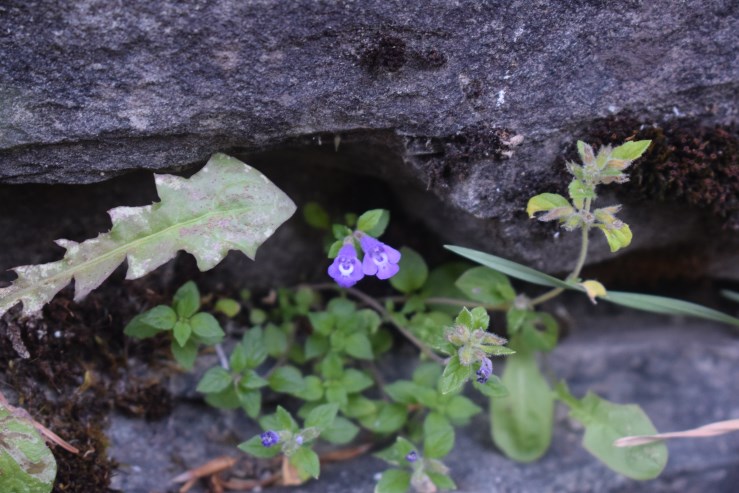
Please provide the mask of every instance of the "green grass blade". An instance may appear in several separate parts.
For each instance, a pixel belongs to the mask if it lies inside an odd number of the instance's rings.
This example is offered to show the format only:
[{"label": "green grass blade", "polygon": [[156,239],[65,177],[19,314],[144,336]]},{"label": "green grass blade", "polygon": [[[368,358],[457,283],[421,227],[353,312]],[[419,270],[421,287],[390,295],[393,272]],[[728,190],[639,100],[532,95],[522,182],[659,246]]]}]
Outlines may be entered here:
[{"label": "green grass blade", "polygon": [[722,290],[721,293],[724,297],[732,301],[739,303],[739,292],[732,291],[728,290]]},{"label": "green grass blade", "polygon": [[559,287],[567,289],[578,289],[577,287],[566,282],[534,269],[503,258],[468,248],[449,245],[445,245],[445,248],[461,256],[498,271],[509,276],[534,284],[551,287]]},{"label": "green grass blade", "polygon": [[725,323],[739,327],[739,319],[713,309],[708,308],[694,303],[658,296],[624,292],[610,291],[604,299],[610,302],[639,310],[663,314],[683,315],[701,318]]}]

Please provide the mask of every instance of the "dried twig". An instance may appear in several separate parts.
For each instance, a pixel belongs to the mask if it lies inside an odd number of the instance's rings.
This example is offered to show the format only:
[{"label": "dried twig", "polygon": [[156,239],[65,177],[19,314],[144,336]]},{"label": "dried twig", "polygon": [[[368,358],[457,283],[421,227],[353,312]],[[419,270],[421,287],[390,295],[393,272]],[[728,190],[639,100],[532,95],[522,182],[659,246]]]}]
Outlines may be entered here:
[{"label": "dried twig", "polygon": [[678,438],[698,438],[715,436],[737,431],[739,431],[739,419],[723,421],[713,423],[689,430],[651,435],[633,436],[624,437],[619,439],[614,442],[614,446],[619,447],[629,447],[641,445],[667,439]]},{"label": "dried twig", "polygon": [[229,456],[222,456],[211,460],[200,466],[189,470],[179,475],[171,480],[172,483],[185,483],[179,491],[182,493],[186,493],[199,479],[213,475],[231,468],[238,460]]},{"label": "dried twig", "polygon": [[2,392],[0,392],[0,404],[8,409],[9,412],[17,418],[24,419],[30,422],[39,433],[43,435],[44,439],[48,442],[53,443],[74,454],[79,454],[79,450],[34,419],[25,409],[19,407],[15,407],[9,404]]}]

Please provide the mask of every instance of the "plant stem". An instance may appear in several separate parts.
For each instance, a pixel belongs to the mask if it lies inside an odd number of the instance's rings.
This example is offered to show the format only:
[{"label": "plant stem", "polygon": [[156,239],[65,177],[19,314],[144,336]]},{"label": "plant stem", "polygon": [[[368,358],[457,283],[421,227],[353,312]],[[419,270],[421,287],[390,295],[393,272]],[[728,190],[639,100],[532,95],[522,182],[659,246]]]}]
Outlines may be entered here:
[{"label": "plant stem", "polygon": [[[590,224],[587,223],[582,225],[581,247],[577,262],[572,272],[566,278],[567,281],[576,281],[586,261],[589,242],[589,238]],[[531,300],[529,306],[533,307],[544,302],[551,300],[563,292],[565,288],[557,287]],[[590,213],[591,199],[589,198],[585,200],[584,211]]]},{"label": "plant stem", "polygon": [[[442,297],[430,297],[423,300],[425,304],[430,305],[434,304],[439,305],[444,305],[466,307],[482,307],[489,311],[506,311],[509,307],[507,303],[495,305],[461,299]],[[389,296],[378,299],[381,301],[387,301],[400,302],[407,301],[408,297],[404,296]]]},{"label": "plant stem", "polygon": [[444,359],[438,355],[422,341],[406,328],[396,322],[388,311],[376,300],[363,292],[353,288],[343,288],[330,284],[315,284],[308,286],[314,289],[321,290],[327,290],[327,289],[339,291],[343,290],[372,308],[379,313],[384,320],[394,326],[400,333],[421,350],[421,352],[437,363],[444,364]]}]

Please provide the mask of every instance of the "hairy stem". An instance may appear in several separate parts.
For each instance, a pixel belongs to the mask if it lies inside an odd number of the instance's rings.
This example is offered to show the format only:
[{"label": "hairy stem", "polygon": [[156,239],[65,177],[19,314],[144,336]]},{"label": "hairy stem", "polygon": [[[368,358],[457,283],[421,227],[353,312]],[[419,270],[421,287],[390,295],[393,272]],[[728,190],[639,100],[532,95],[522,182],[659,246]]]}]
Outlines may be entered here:
[{"label": "hairy stem", "polygon": [[[567,281],[573,281],[577,280],[586,261],[589,241],[590,224],[585,223],[582,227],[581,246],[577,262],[572,272],[566,278]],[[565,288],[557,287],[531,300],[529,304],[532,307],[552,299],[561,294]],[[585,202],[583,211],[590,213],[591,201],[589,197]]]},{"label": "hairy stem", "polygon": [[343,290],[352,296],[360,300],[380,314],[383,319],[392,325],[407,339],[417,347],[430,359],[440,364],[444,364],[444,359],[432,351],[433,350],[406,328],[396,322],[388,311],[376,300],[363,292],[353,288],[343,288],[330,284],[316,284],[308,286],[314,289],[321,290],[327,290],[327,289],[339,291]]}]

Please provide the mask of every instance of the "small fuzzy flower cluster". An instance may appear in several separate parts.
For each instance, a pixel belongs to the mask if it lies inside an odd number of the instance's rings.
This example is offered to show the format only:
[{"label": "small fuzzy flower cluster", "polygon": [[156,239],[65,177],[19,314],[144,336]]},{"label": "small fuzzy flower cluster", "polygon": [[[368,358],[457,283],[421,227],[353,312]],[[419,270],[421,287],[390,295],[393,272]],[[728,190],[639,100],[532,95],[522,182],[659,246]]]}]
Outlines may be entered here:
[{"label": "small fuzzy flower cluster", "polygon": [[278,433],[272,430],[268,430],[261,434],[260,437],[263,446],[268,448],[275,445],[280,442],[280,437]]},{"label": "small fuzzy flower cluster", "polygon": [[398,263],[401,256],[399,251],[370,236],[358,232],[354,235],[360,234],[359,241],[364,254],[363,260],[360,262],[352,239],[343,245],[333,263],[328,269],[328,273],[341,287],[351,287],[365,276],[375,275],[382,280],[389,279],[399,271]]}]

